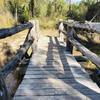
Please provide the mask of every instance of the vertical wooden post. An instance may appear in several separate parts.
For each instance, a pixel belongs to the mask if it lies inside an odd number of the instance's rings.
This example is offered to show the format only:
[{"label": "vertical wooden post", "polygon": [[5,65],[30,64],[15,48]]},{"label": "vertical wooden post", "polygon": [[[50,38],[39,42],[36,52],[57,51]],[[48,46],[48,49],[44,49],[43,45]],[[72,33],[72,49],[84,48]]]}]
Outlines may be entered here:
[{"label": "vertical wooden post", "polygon": [[30,35],[33,37],[34,41],[32,45],[32,52],[34,53],[35,52],[37,48],[38,36],[38,26],[36,25],[38,25],[36,20],[30,20],[30,21],[33,25],[33,26],[30,32]]},{"label": "vertical wooden post", "polygon": [[73,47],[69,40],[67,38],[66,45],[66,51],[70,52],[72,55],[73,51]]},{"label": "vertical wooden post", "polygon": [[59,22],[59,33],[60,41],[62,41],[63,43],[64,39],[64,34],[63,34],[60,32],[64,30],[64,27],[63,22]]},{"label": "vertical wooden post", "polygon": [[35,29],[36,27],[35,31],[36,29],[37,39],[39,39],[39,35],[40,37],[39,32],[39,21],[37,20],[35,20]]},{"label": "vertical wooden post", "polygon": [[73,31],[72,27],[68,27],[67,25],[67,34],[66,47],[66,51],[70,52],[72,55],[73,51],[73,46],[69,40],[69,37],[72,36],[73,36]]}]

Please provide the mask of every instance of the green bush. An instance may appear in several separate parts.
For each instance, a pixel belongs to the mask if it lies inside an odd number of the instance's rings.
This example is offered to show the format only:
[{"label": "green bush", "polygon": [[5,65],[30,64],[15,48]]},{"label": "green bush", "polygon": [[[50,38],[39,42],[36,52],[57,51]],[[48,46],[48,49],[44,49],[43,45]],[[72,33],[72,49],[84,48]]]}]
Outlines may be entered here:
[{"label": "green bush", "polygon": [[21,3],[21,1],[13,0],[8,0],[7,2],[7,6],[9,10],[15,19],[17,24],[19,22],[20,23],[24,23],[28,21],[29,19],[29,9],[28,4],[24,3]]},{"label": "green bush", "polygon": [[29,15],[27,10],[22,10],[21,14],[20,12],[18,16],[18,21],[21,23],[25,23],[29,21]]},{"label": "green bush", "polygon": [[90,5],[87,11],[86,16],[86,20],[90,21],[95,15],[94,21],[99,21],[100,23],[100,2],[98,2],[98,3]]},{"label": "green bush", "polygon": [[25,6],[20,6],[18,9],[18,22],[21,23],[25,23],[29,21],[29,11],[27,7],[28,6],[23,5]]},{"label": "green bush", "polygon": [[85,16],[87,11],[87,7],[86,7],[82,4],[72,4],[71,10],[67,12],[67,17],[71,19],[84,22],[85,20]]}]

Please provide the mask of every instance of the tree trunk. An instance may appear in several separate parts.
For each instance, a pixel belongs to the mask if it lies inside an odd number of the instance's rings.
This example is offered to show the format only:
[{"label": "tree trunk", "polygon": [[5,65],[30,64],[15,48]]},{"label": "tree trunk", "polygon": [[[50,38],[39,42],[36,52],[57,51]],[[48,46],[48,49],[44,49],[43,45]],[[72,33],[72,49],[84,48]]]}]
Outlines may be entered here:
[{"label": "tree trunk", "polygon": [[15,14],[15,19],[17,25],[18,22],[18,12],[17,7],[16,5]]},{"label": "tree trunk", "polygon": [[30,6],[31,10],[31,16],[34,17],[35,15],[35,0],[31,0],[30,4],[31,8]]}]

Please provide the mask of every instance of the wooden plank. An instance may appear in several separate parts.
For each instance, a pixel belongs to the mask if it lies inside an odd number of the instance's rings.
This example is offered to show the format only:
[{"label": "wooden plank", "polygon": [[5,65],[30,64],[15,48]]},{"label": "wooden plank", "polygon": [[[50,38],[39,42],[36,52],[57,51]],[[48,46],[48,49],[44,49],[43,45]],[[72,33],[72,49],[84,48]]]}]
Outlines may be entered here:
[{"label": "wooden plank", "polygon": [[[34,91],[37,90],[51,89],[66,89],[66,87],[64,86],[60,87],[59,85],[61,85],[59,81],[59,79],[57,83],[52,82],[57,80],[56,79],[52,79],[52,81],[48,81],[50,80],[48,78],[47,83],[39,83],[41,82],[37,83],[29,83],[31,84],[25,83],[20,85],[19,88],[20,89],[27,89],[25,90],[29,89]],[[84,91],[91,92],[89,93],[93,94],[99,94],[99,92],[90,91],[89,88],[84,87],[86,86],[79,85],[76,81],[69,83],[69,82],[65,80],[66,84],[67,84],[80,91],[81,93],[83,90],[83,94],[84,93],[88,94]],[[63,81],[62,79],[61,81]],[[62,85],[63,85],[63,84],[62,83]],[[98,90],[99,90],[99,89],[98,88]]]},{"label": "wooden plank", "polygon": [[[54,96],[17,96],[13,99],[16,100],[81,100],[79,99],[84,100],[86,99],[84,98],[80,98],[73,96],[74,97],[67,95],[56,95]],[[87,100],[89,100],[88,98]],[[96,100],[98,100],[97,98]]]},{"label": "wooden plank", "polygon": [[[53,70],[49,71],[44,70],[40,71],[36,71],[32,70],[31,71],[27,71],[26,74],[29,75],[40,75],[45,74],[46,75],[51,74],[55,75],[60,74],[65,75],[69,74],[67,75],[72,74],[70,70],[66,71],[61,70],[63,71],[51,71]],[[83,75],[87,73],[85,72],[81,71],[83,72],[77,71],[77,73]]]},{"label": "wooden plank", "polygon": [[[49,80],[45,79],[26,79],[24,78],[21,84],[29,84],[34,83],[39,84],[48,83],[46,84],[50,83]],[[75,80],[72,80],[72,78],[65,78],[67,79],[62,79],[62,81],[64,81],[66,83],[75,83]],[[54,79],[57,80],[59,79]]]},{"label": "wooden plank", "polygon": [[[84,75],[80,75],[77,73],[77,71],[79,72],[80,71],[80,73],[83,72],[84,69],[81,67],[81,65],[76,61],[75,58],[71,55],[67,53],[65,53],[66,54],[67,61],[69,65],[72,73],[73,73],[73,76],[77,82],[79,82],[80,84],[83,84],[84,86],[87,86],[89,88],[97,92],[97,93],[100,93],[100,90],[98,86],[90,78],[88,74],[88,73]],[[80,70],[74,69],[73,66],[78,66],[78,68],[80,68]],[[80,76],[80,78],[78,78]],[[78,77],[77,77],[78,76]],[[87,92],[87,91],[86,91]]]},{"label": "wooden plank", "polygon": [[[29,96],[50,96],[63,95],[69,95],[73,97],[85,98],[87,97],[76,90],[71,87],[67,87],[67,89],[49,89],[41,90],[37,90],[33,91],[29,89],[30,90],[26,89],[28,90],[19,89],[17,93],[16,92],[16,96],[26,96],[24,95]],[[89,94],[89,93],[88,92],[88,94]]]},{"label": "wooden plank", "polygon": [[40,70],[38,69],[43,70],[54,70],[52,69],[57,70],[62,70],[60,69],[64,70],[68,70],[69,69],[68,65],[62,66],[59,65],[59,62],[57,67],[57,65],[55,66],[51,66],[53,65],[49,66],[48,65],[46,66],[47,65],[42,66],[38,67],[40,66],[32,67],[28,67],[28,70],[32,70],[30,69],[36,70]]},{"label": "wooden plank", "polygon": [[[73,75],[71,74],[67,76],[68,75],[64,75],[58,74],[59,75],[47,74],[44,74],[40,75],[25,75],[24,79],[25,78],[30,78],[35,79],[33,78],[38,79],[42,79],[40,78],[44,79],[45,77],[45,79],[52,78],[57,78],[61,79],[68,78],[73,78]],[[79,76],[77,75],[77,77],[81,77]]]},{"label": "wooden plank", "polygon": [[32,72],[37,71],[45,72],[49,71],[47,72],[55,71],[62,72],[70,70],[69,69],[69,68],[65,66],[67,68],[63,68],[61,65],[61,67],[59,66],[57,67],[52,68],[48,67],[46,67],[42,68],[44,67],[38,68],[31,68],[33,67],[29,68],[28,67],[28,71],[34,71]]},{"label": "wooden plank", "polygon": [[[32,92],[28,95],[32,95],[31,94],[35,96],[46,96],[44,95],[49,96],[50,96],[54,95],[52,96],[57,95],[67,95],[67,94],[71,95],[75,95],[76,92],[79,94],[78,90],[80,90],[81,94],[80,92],[80,95],[88,96],[89,95],[93,95],[93,94],[97,96],[99,96],[100,94],[98,93],[94,93],[96,92],[89,91],[89,89],[83,88],[79,88],[77,91],[77,89],[73,92],[72,92],[65,87],[66,88],[60,88],[56,86],[55,87],[54,89],[53,85],[51,86],[48,84],[49,87],[48,88],[47,85],[45,84],[43,85],[41,85],[43,84],[40,85],[44,87],[39,87],[41,86],[37,87],[39,85],[37,84],[38,85],[27,87],[29,86],[24,86],[20,88],[19,87],[18,94],[16,95],[20,96],[27,95],[26,92],[26,91],[31,91]],[[71,89],[72,91],[75,89]],[[46,85],[47,86],[46,87],[44,86],[45,85]],[[23,94],[22,92],[23,90]],[[30,92],[27,92],[28,93]]]}]

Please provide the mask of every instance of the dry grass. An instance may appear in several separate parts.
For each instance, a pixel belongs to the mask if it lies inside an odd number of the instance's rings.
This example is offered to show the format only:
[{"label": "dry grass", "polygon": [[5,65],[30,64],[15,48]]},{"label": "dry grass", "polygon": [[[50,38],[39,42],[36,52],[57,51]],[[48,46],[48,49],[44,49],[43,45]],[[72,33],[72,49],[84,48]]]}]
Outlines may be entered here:
[{"label": "dry grass", "polygon": [[4,1],[6,0],[0,0],[0,28],[5,28],[10,27],[14,25],[15,21],[12,15],[7,9],[5,6]]},{"label": "dry grass", "polygon": [[20,45],[22,45],[27,35],[28,31],[29,30],[24,30],[26,31],[20,32],[18,34],[8,37],[4,39],[1,39],[0,42],[0,67],[4,66],[4,64],[8,62],[15,54],[18,49],[19,49]]},{"label": "dry grass", "polygon": [[58,36],[58,31],[54,29],[41,29],[40,34],[40,35],[51,36]]},{"label": "dry grass", "polygon": [[14,25],[15,21],[14,19],[8,11],[6,11],[1,14],[0,15],[0,24],[1,22],[0,27],[1,28],[6,28],[10,27]]}]

